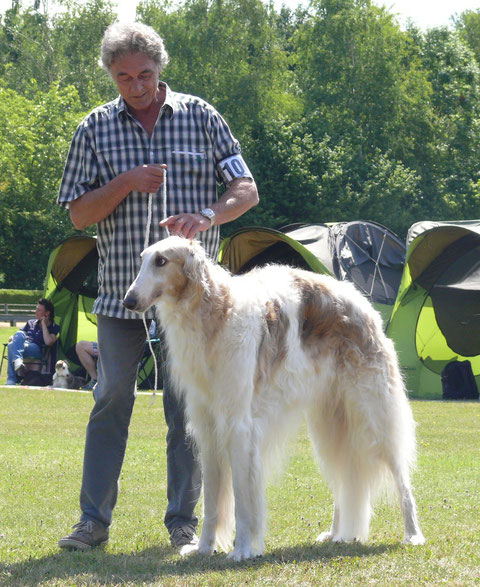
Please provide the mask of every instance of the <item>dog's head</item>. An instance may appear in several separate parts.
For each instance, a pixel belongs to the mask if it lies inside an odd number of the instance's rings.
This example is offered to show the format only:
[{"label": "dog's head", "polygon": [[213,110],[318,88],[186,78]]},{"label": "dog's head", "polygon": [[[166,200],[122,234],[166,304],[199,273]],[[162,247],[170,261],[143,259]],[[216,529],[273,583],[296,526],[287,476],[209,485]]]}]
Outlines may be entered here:
[{"label": "dog's head", "polygon": [[190,286],[202,287],[203,291],[209,286],[206,277],[207,257],[202,247],[198,241],[191,241],[176,235],[155,243],[142,252],[142,265],[136,278],[129,288],[123,301],[123,305],[130,310],[138,312],[144,312],[154,305],[167,300],[174,302],[178,301],[185,293]]},{"label": "dog's head", "polygon": [[58,360],[55,365],[55,371],[58,376],[67,376],[69,373],[69,368],[67,362],[62,360]]}]

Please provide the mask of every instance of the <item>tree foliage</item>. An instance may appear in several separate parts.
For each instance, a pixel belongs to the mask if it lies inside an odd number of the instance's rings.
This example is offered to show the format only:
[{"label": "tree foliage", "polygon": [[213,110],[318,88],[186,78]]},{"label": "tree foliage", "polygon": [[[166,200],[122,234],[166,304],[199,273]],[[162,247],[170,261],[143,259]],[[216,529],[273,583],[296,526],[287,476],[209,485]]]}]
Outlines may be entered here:
[{"label": "tree foliage", "polygon": [[[480,217],[480,178],[477,160],[480,138],[479,85],[480,11],[466,11],[453,21],[453,27],[421,31],[412,26],[403,31],[390,11],[367,0],[312,0],[307,8],[274,10],[273,4],[255,0],[143,0],[137,9],[137,19],[153,26],[165,40],[171,60],[162,77],[174,89],[203,97],[219,109],[240,141],[247,161],[257,181],[261,199],[259,206],[222,230],[225,234],[244,224],[276,227],[293,222],[325,222],[363,218],[380,222],[403,236],[411,223],[423,219],[456,219]],[[116,96],[116,88],[97,64],[103,31],[115,18],[115,3],[109,0],[59,0],[62,10],[52,15],[39,0],[30,8],[15,0],[0,21],[0,265],[0,285],[7,287],[40,287],[50,249],[74,230],[65,211],[54,204],[68,148],[75,126],[91,108]]]},{"label": "tree foliage", "polygon": [[21,96],[13,90],[4,88],[0,81],[0,183],[0,228],[1,272],[7,285],[17,284],[23,288],[39,288],[43,283],[48,255],[54,244],[73,232],[70,221],[65,211],[54,205],[69,143],[81,112],[80,102],[77,93],[72,87],[61,89],[54,85],[46,92],[41,92],[33,81],[30,87],[29,98]]}]

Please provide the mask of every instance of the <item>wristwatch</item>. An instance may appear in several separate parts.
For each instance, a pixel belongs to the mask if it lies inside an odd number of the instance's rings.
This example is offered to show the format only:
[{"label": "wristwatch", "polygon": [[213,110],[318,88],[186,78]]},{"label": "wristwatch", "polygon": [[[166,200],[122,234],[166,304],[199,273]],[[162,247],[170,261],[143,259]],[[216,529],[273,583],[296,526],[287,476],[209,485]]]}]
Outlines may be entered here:
[{"label": "wristwatch", "polygon": [[214,225],[215,221],[215,212],[210,208],[205,208],[200,211],[200,214],[206,218],[210,220],[211,224],[210,225],[211,228]]}]

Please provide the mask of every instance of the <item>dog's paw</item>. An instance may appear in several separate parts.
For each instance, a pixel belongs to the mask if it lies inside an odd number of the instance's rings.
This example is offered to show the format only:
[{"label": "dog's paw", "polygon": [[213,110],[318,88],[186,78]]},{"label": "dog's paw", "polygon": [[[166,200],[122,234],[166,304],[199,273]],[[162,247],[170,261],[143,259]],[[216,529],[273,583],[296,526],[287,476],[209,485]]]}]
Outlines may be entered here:
[{"label": "dog's paw", "polygon": [[227,555],[227,559],[232,561],[237,562],[255,557],[255,554],[249,549],[245,549],[237,548],[235,547],[233,551]]},{"label": "dog's paw", "polygon": [[207,556],[211,556],[214,552],[214,547],[207,544],[202,544],[202,542],[200,542],[197,548],[198,554]]},{"label": "dog's paw", "polygon": [[422,545],[426,543],[424,536],[420,533],[409,536],[405,536],[404,540],[404,544],[418,545]]},{"label": "dog's paw", "polygon": [[239,548],[235,547],[234,550],[227,555],[227,559],[236,562],[241,562],[239,561],[250,559],[262,557],[265,551],[265,548]]},{"label": "dog's paw", "polygon": [[324,531],[326,532],[322,532],[318,537],[317,535],[316,541],[317,543],[321,543],[328,542],[333,540],[333,536],[331,532],[329,531]]}]

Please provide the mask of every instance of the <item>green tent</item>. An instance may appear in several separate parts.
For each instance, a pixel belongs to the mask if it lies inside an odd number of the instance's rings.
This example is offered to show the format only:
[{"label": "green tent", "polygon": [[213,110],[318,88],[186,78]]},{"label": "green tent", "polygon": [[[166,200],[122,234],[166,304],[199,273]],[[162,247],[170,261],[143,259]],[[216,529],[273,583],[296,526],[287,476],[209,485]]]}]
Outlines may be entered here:
[{"label": "green tent", "polygon": [[385,323],[387,322],[395,301],[402,272],[405,256],[405,245],[395,234],[381,224],[362,220],[352,222],[342,222],[327,224],[296,224],[287,226],[278,230],[258,227],[249,227],[241,229],[222,241],[219,254],[219,262],[226,266],[233,274],[245,272],[254,267],[268,263],[281,263],[334,276],[339,279],[352,281],[371,301],[382,314]]},{"label": "green tent", "polygon": [[95,238],[88,236],[72,236],[62,242],[54,248],[50,255],[47,270],[45,283],[44,296],[53,302],[55,309],[55,320],[60,328],[57,358],[68,360],[73,373],[81,367],[75,352],[75,345],[80,340],[97,341],[97,323],[96,316],[91,313],[97,293],[97,271],[98,257]]},{"label": "green tent", "polygon": [[[97,320],[92,311],[98,290],[97,276],[98,256],[95,237],[81,235],[68,238],[55,247],[49,256],[44,289],[44,296],[53,302],[55,309],[55,320],[60,328],[57,358],[68,360],[72,372],[76,372],[82,369],[75,351],[75,344],[81,340],[97,341]],[[137,384],[139,388],[151,388],[154,380],[154,364],[152,356],[147,348],[146,355],[140,365],[139,375]]]},{"label": "green tent", "polygon": [[442,372],[445,366],[454,361],[469,361],[478,386],[480,388],[480,221],[458,222],[420,222],[413,225],[408,232],[406,262],[397,298],[387,330],[387,335],[394,340],[409,391],[413,396],[435,399],[442,398]]}]

